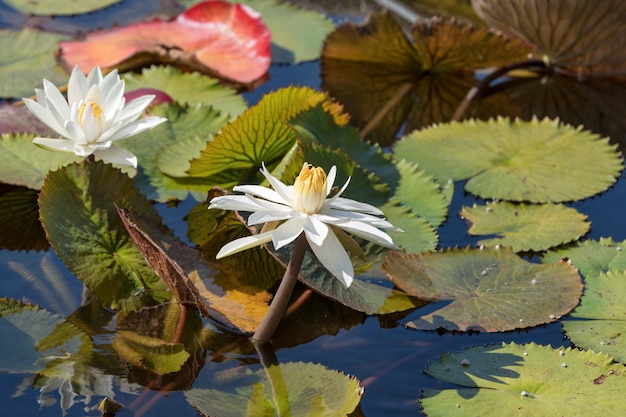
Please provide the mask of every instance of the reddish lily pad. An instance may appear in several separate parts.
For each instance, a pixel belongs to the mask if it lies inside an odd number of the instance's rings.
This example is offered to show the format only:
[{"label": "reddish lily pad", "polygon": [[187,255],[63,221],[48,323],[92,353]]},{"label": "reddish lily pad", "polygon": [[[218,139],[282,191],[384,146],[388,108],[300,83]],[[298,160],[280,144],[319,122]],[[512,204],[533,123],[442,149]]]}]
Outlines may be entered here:
[{"label": "reddish lily pad", "polygon": [[219,0],[210,0],[195,5],[171,21],[156,20],[149,22],[141,22],[124,27],[90,33],[83,41],[61,42],[61,61],[67,69],[78,65],[84,72],[97,65],[106,70],[116,67],[122,71],[155,63],[169,63],[218,76],[235,82],[247,84],[259,79],[265,74],[270,64],[270,33],[257,12],[246,6]]}]

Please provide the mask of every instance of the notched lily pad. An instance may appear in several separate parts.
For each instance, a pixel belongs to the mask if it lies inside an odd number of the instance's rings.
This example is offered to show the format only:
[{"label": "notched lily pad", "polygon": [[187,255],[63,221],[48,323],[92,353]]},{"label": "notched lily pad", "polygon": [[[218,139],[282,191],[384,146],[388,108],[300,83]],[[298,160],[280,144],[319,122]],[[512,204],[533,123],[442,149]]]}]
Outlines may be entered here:
[{"label": "notched lily pad", "polygon": [[123,71],[143,66],[152,63],[165,63],[178,65],[185,68],[191,68],[204,73],[210,73],[238,83],[249,84],[261,78],[270,66],[270,33],[257,12],[240,4],[231,4],[225,1],[207,1],[194,5],[172,21],[156,21],[135,23],[129,26],[89,33],[85,40],[61,42],[61,52],[60,57],[65,67],[69,69],[77,65],[85,72],[97,65],[104,70],[115,68]]},{"label": "notched lily pad", "polygon": [[565,262],[549,265],[543,265],[527,262],[507,249],[452,249],[441,252],[415,255],[390,252],[380,268],[394,284],[411,295],[429,301],[448,301],[446,305],[409,323],[409,327],[426,330],[441,328],[449,330],[477,330],[491,332],[525,328],[551,322],[570,311],[577,305],[582,292],[582,282],[577,270]]},{"label": "notched lily pad", "polygon": [[589,231],[591,224],[586,220],[587,216],[580,213],[576,209],[559,204],[546,204],[542,205],[504,202],[492,202],[485,205],[476,205],[472,207],[463,207],[460,214],[464,218],[471,222],[469,234],[482,236],[495,235],[495,237],[479,241],[478,244],[491,247],[498,245],[512,248],[515,252],[528,251],[541,251],[578,239]]},{"label": "notched lily pad", "polygon": [[611,415],[624,408],[621,394],[626,387],[626,374],[622,364],[614,363],[611,357],[590,351],[581,351],[575,348],[555,348],[533,344],[520,345],[512,343],[499,346],[481,346],[469,348],[461,352],[443,355],[438,362],[431,363],[425,372],[442,381],[457,384],[459,388],[439,390],[423,390],[421,404],[425,413],[432,417],[465,416],[497,417],[505,415],[544,416],[598,416]]},{"label": "notched lily pad", "polygon": [[601,272],[618,271],[626,270],[626,242],[617,242],[610,238],[602,238],[599,240],[588,240],[581,242],[574,246],[550,251],[546,252],[542,258],[542,263],[553,263],[565,258],[569,259],[585,278],[598,276]]},{"label": "notched lily pad", "polygon": [[620,362],[626,362],[626,309],[623,301],[626,296],[626,270],[604,272],[594,276],[586,277],[585,282],[585,291],[580,304],[571,314],[572,320],[564,320],[563,326],[567,335],[576,346],[611,355]]},{"label": "notched lily pad", "polygon": [[442,124],[411,133],[400,140],[394,147],[395,154],[415,163],[430,174],[442,179],[451,178],[456,181],[468,179],[464,189],[481,197],[517,201],[542,202],[561,202],[581,199],[592,196],[609,188],[616,180],[623,168],[621,156],[607,139],[587,131],[562,124],[557,120],[539,120],[525,121],[500,118],[487,121],[472,120]]},{"label": "notched lily pad", "polygon": [[0,229],[2,232],[0,235],[0,247],[11,250],[43,250],[48,249],[49,245],[39,219],[39,213],[37,201],[38,197],[38,191],[21,187],[13,187],[0,184]]},{"label": "notched lily pad", "polygon": [[569,0],[566,4],[559,1],[529,0],[472,0],[472,5],[477,14],[486,22],[508,34],[525,40],[536,47],[534,55],[552,64],[564,67],[577,72],[590,73],[594,75],[608,75],[625,74],[626,53],[623,46],[626,39],[626,4],[620,0],[609,0],[599,3],[588,0]]}]

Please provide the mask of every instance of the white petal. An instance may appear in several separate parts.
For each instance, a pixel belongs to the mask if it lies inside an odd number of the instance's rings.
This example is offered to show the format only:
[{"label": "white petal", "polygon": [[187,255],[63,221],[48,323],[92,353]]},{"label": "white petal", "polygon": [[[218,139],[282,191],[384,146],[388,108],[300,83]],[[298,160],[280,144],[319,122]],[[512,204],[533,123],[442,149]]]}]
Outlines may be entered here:
[{"label": "white petal", "polygon": [[166,118],[156,117],[147,117],[135,122],[129,124],[116,131],[111,135],[106,135],[109,131],[103,133],[102,138],[104,140],[109,140],[114,141],[124,139],[138,134],[142,132],[160,124],[168,120]]},{"label": "white petal", "polygon": [[216,260],[242,251],[247,249],[261,245],[268,242],[272,240],[273,230],[268,232],[262,233],[246,237],[240,238],[230,242],[222,247],[216,256]]},{"label": "white petal", "polygon": [[328,223],[333,224],[357,236],[367,240],[389,248],[398,249],[398,248],[393,242],[392,238],[386,233],[378,228],[366,223],[357,221],[342,221],[335,223]]},{"label": "white petal", "polygon": [[154,95],[144,95],[133,100],[126,104],[123,109],[119,116],[118,120],[123,123],[131,122],[137,119],[149,105],[155,97]]},{"label": "white petal", "polygon": [[68,133],[57,121],[47,109],[39,103],[31,99],[25,98],[23,100],[29,111],[42,122],[62,136],[67,137]]},{"label": "white petal", "polygon": [[267,169],[263,162],[261,171],[268,181],[272,187],[282,198],[286,202],[291,202],[292,192],[292,187],[287,186],[278,179],[272,176]]},{"label": "white petal", "polygon": [[33,143],[40,145],[46,148],[63,151],[70,152],[75,152],[73,151],[75,144],[75,142],[71,140],[62,138],[49,138],[37,137],[33,139]]},{"label": "white petal", "polygon": [[[103,75],[101,69],[97,66],[96,65],[89,73],[86,79],[89,86],[96,85],[100,84],[101,83],[103,79]],[[116,74],[118,70],[114,70],[112,73]]]},{"label": "white petal", "polygon": [[229,195],[225,196],[214,197],[210,202],[209,209],[235,210],[240,211],[247,211],[252,212],[264,210],[266,206],[262,205],[263,201],[247,195]]},{"label": "white petal", "polygon": [[70,116],[68,103],[65,98],[54,84],[44,79],[43,81],[44,89],[44,93],[49,102],[48,106],[52,105],[58,111],[61,116],[63,120],[68,120]]},{"label": "white petal", "polygon": [[272,221],[277,221],[286,220],[292,217],[292,213],[290,209],[282,212],[273,211],[256,211],[248,217],[247,224],[251,226]]},{"label": "white petal", "polygon": [[98,120],[94,115],[93,110],[91,105],[87,105],[84,109],[80,126],[81,127],[86,139],[86,143],[93,143],[97,141],[100,137],[101,133],[101,120]]},{"label": "white petal", "polygon": [[68,84],[68,100],[70,104],[83,100],[87,93],[89,86],[87,80],[82,72],[76,64],[73,70],[70,77]]},{"label": "white petal", "polygon": [[330,232],[328,226],[322,222],[314,216],[307,216],[304,222],[304,229],[308,241],[314,243],[319,246],[323,245],[325,240]]},{"label": "white petal", "polygon": [[65,123],[65,129],[68,135],[68,138],[80,145],[87,145],[87,139],[83,131],[77,122],[69,121]]},{"label": "white petal", "polygon": [[322,245],[317,245],[309,240],[309,244],[313,252],[324,267],[330,272],[347,288],[351,285],[354,275],[352,263],[346,251],[332,231],[331,230]]},{"label": "white petal", "polygon": [[327,197],[330,193],[334,184],[334,183],[336,176],[336,166],[332,166],[328,173],[327,178],[327,190],[326,195]]},{"label": "white petal", "polygon": [[280,194],[273,190],[267,187],[256,185],[241,185],[233,187],[233,191],[240,192],[253,195],[276,203],[284,205],[291,206],[291,201],[285,201]]},{"label": "white petal", "polygon": [[123,91],[124,87],[124,81],[120,79],[116,68],[103,77],[101,75],[101,80],[98,84],[102,92],[113,90],[117,84],[121,84]]},{"label": "white petal", "polygon": [[372,214],[377,215],[383,215],[383,212],[374,206],[369,204],[360,202],[353,200],[341,197],[331,198],[326,201],[324,206],[328,208],[343,210],[348,211],[354,211]]},{"label": "white petal", "polygon": [[101,150],[97,150],[93,152],[94,155],[104,161],[109,162],[113,164],[123,165],[137,167],[137,159],[135,155],[128,151],[122,148],[113,145],[107,149]]},{"label": "white petal", "polygon": [[304,220],[303,218],[294,217],[282,224],[272,231],[272,241],[275,249],[277,250],[293,241],[302,233]]},{"label": "white petal", "polygon": [[[335,222],[340,219],[349,220],[355,220],[367,223],[379,228],[396,230],[400,230],[394,226],[383,218],[360,212],[347,211],[331,209],[326,209],[317,214],[322,222]],[[324,217],[328,215],[328,218]]]}]

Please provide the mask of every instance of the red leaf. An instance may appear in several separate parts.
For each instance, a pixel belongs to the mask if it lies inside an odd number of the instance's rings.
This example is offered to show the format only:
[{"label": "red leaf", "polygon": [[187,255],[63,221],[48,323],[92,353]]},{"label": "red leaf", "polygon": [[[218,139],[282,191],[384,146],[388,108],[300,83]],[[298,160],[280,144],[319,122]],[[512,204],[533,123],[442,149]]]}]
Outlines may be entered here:
[{"label": "red leaf", "polygon": [[249,7],[239,4],[232,4],[222,0],[209,0],[195,5],[171,21],[160,21],[142,22],[123,27],[89,33],[84,41],[61,42],[61,59],[68,70],[77,65],[85,72],[98,65],[105,71],[114,67],[123,70],[156,63],[169,63],[216,75],[241,83],[250,83],[260,78],[266,73],[270,63],[270,31],[261,20],[260,15]]}]

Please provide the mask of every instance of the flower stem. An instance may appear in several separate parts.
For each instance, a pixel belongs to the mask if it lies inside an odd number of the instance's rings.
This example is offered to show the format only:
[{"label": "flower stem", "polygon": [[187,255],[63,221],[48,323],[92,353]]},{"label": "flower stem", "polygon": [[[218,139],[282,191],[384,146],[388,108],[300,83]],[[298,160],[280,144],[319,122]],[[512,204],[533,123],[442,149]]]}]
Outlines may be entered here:
[{"label": "flower stem", "polygon": [[296,245],[282,280],[269,308],[259,327],[252,337],[253,343],[264,343],[269,342],[281,319],[286,309],[297,280],[307,246],[306,236],[303,232],[296,240]]}]

